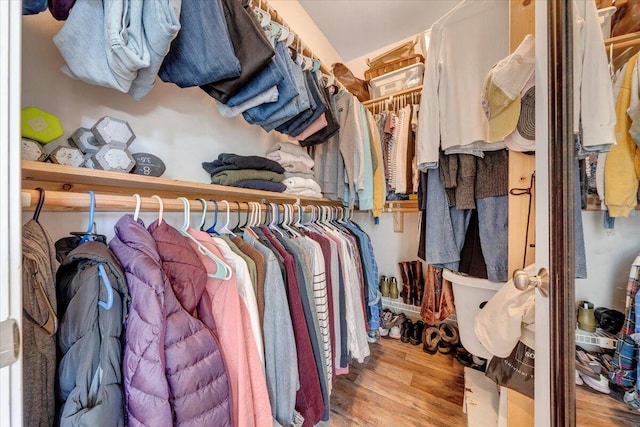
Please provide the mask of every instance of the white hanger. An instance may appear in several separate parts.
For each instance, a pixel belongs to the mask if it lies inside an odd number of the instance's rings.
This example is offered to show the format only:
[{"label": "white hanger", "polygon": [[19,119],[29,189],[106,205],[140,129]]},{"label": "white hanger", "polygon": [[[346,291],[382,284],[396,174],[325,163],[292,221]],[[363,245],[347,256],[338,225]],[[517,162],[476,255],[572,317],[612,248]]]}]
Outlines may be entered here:
[{"label": "white hanger", "polygon": [[159,208],[158,223],[159,225],[162,224],[163,220],[163,214],[164,208],[162,199],[157,195],[152,195],[151,197],[157,200],[159,204]]},{"label": "white hanger", "polygon": [[225,224],[220,231],[220,234],[229,234],[235,236],[237,236],[228,228],[230,220],[230,207],[229,203],[225,200],[220,201],[226,205],[226,220]]},{"label": "white hanger", "polygon": [[271,207],[272,217],[270,222],[268,226],[269,229],[278,233],[281,237],[285,237],[283,233],[277,226],[277,222],[279,211],[278,205],[275,203],[269,203],[270,207]]},{"label": "white hanger", "polygon": [[132,196],[136,198],[136,205],[134,213],[133,219],[136,223],[138,220],[139,215],[141,208],[141,200],[140,195],[136,193]]},{"label": "white hanger", "polygon": [[205,255],[214,261],[216,265],[216,274],[208,274],[208,277],[226,280],[230,279],[232,271],[230,267],[216,255],[210,251],[186,230],[189,228],[190,208],[189,200],[181,196],[179,199],[184,205],[184,221],[182,227],[178,229],[181,234],[196,243],[198,250],[201,254]]}]

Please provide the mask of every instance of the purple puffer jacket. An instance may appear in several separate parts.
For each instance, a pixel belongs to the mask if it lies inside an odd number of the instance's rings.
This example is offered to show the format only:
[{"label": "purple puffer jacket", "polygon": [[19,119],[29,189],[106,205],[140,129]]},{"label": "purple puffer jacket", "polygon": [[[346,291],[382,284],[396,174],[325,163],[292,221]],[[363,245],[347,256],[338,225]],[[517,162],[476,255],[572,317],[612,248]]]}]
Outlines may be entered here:
[{"label": "purple puffer jacket", "polygon": [[230,390],[224,363],[216,341],[210,330],[190,314],[195,306],[192,300],[199,300],[198,289],[205,289],[206,273],[203,267],[185,262],[181,271],[182,281],[175,289],[179,292],[177,297],[163,269],[163,262],[154,238],[144,227],[142,221],[135,222],[129,214],[119,220],[115,227],[115,236],[109,246],[122,264],[125,271],[131,297],[131,304],[126,326],[126,342],[123,362],[125,394],[128,416],[128,426],[231,426],[230,399]]}]

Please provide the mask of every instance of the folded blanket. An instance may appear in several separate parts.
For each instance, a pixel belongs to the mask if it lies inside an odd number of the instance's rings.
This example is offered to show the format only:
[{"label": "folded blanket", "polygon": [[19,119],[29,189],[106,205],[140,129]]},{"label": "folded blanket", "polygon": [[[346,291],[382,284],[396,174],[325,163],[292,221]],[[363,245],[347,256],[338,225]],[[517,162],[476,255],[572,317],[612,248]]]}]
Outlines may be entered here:
[{"label": "folded blanket", "polygon": [[236,187],[247,188],[257,190],[269,191],[276,192],[283,192],[286,190],[286,186],[282,183],[255,179],[251,179],[249,180],[245,180],[234,183],[232,186]]},{"label": "folded blanket", "polygon": [[276,182],[282,182],[284,179],[284,175],[280,173],[276,173],[272,171],[251,169],[243,169],[239,170],[228,170],[217,173],[211,176],[211,184],[228,185],[232,185],[240,181],[251,180],[260,180]]},{"label": "folded blanket", "polygon": [[304,197],[310,197],[321,198],[324,196],[320,193],[312,190],[308,188],[288,188],[283,192],[285,193],[299,196]]},{"label": "folded blanket", "polygon": [[295,177],[285,178],[282,182],[287,186],[287,189],[309,189],[317,193],[321,193],[321,188],[315,180],[306,178]]},{"label": "folded blanket", "polygon": [[299,145],[287,142],[280,142],[271,147],[266,155],[268,159],[278,162],[285,170],[290,172],[311,173],[314,165],[313,159],[309,156],[304,148],[299,146]]},{"label": "folded blanket", "polygon": [[265,170],[272,171],[276,173],[283,173],[284,169],[278,162],[259,156],[243,156],[235,154],[223,153],[218,156],[218,159],[211,162],[203,162],[202,167],[211,175],[227,170],[239,170],[244,169]]},{"label": "folded blanket", "polygon": [[298,177],[308,179],[316,180],[314,175],[313,173],[309,173],[293,172],[286,171],[284,172],[284,176],[285,178]]}]

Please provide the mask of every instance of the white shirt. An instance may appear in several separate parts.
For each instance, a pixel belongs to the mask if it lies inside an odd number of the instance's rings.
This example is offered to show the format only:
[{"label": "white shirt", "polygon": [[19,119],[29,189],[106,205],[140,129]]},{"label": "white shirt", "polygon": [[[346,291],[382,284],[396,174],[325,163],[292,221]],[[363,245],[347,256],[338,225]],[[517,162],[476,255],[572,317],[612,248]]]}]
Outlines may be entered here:
[{"label": "white shirt", "polygon": [[502,0],[475,0],[464,2],[434,24],[431,29],[431,37],[426,61],[417,138],[417,162],[420,169],[437,166],[439,147],[444,151],[452,147],[469,145],[480,142],[484,143],[485,128],[487,123],[481,104],[481,96],[485,78],[491,67],[509,54],[509,2]]},{"label": "white shirt", "polygon": [[588,150],[588,146],[595,146],[607,144],[615,144],[615,132],[616,114],[611,79],[606,51],[594,1],[573,0],[575,21],[574,26],[574,133],[578,132],[581,120],[583,131],[582,146]]}]

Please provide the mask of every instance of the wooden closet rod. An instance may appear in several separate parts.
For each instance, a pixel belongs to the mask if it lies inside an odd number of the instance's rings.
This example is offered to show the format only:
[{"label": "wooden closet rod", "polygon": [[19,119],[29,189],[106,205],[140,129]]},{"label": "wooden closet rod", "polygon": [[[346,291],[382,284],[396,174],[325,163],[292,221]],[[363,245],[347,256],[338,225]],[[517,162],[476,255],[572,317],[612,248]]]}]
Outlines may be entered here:
[{"label": "wooden closet rod", "polygon": [[[56,191],[45,191],[44,209],[52,211],[89,211],[90,197],[88,193]],[[95,210],[103,212],[133,212],[136,207],[136,198],[132,195],[118,195],[95,193]],[[21,193],[21,202],[23,210],[33,210],[37,206],[39,198],[39,190],[23,189]],[[185,207],[180,200],[172,198],[162,198],[164,212],[182,212]],[[149,211],[158,212],[159,204],[156,198],[148,197],[141,197],[141,211]],[[235,200],[228,200],[230,212],[247,212],[251,209],[246,202],[239,201],[239,206]],[[196,199],[188,199],[191,211],[199,213],[202,209],[202,203]],[[216,199],[219,214],[227,211],[226,203]],[[215,204],[207,199],[207,210],[213,212]],[[259,204],[263,211],[271,207],[263,202]],[[309,205],[302,205],[303,211],[310,212]],[[282,203],[278,203],[279,210],[283,211]],[[342,207],[328,206],[333,209],[343,209]],[[298,208],[293,210],[297,214]]]},{"label": "wooden closet rod", "polygon": [[416,94],[420,95],[422,91],[422,86],[423,85],[397,92],[393,94],[368,100],[369,101],[362,102],[362,105],[366,107],[370,106],[374,104],[382,101],[391,100],[396,98],[405,97],[415,93]]}]

